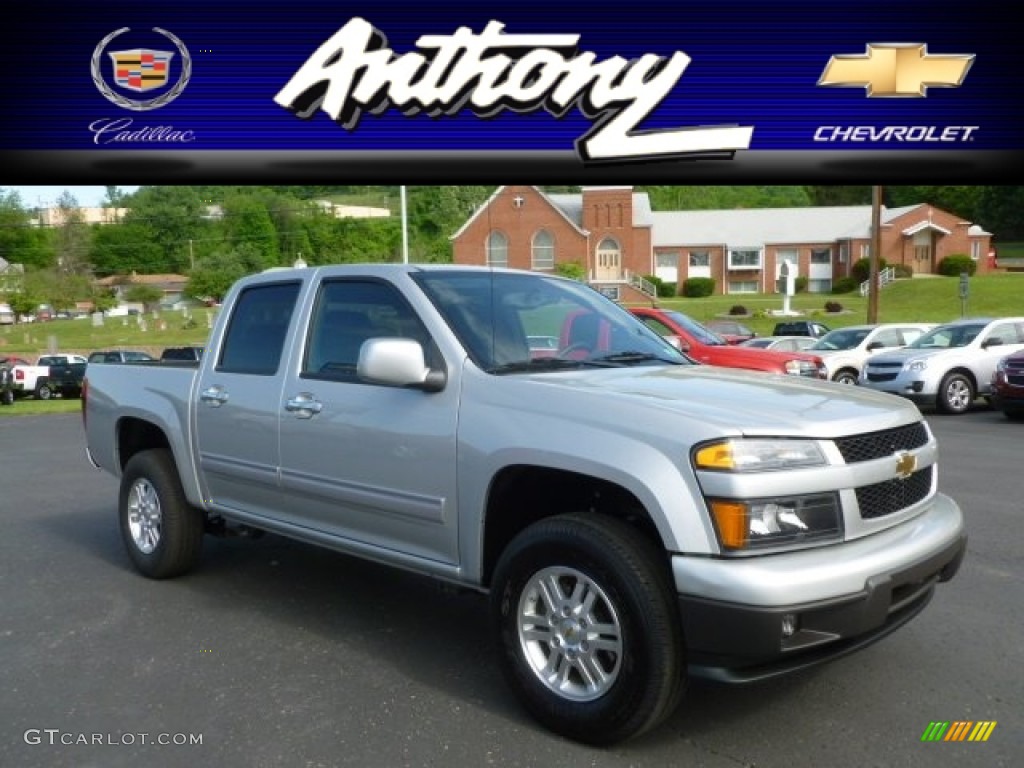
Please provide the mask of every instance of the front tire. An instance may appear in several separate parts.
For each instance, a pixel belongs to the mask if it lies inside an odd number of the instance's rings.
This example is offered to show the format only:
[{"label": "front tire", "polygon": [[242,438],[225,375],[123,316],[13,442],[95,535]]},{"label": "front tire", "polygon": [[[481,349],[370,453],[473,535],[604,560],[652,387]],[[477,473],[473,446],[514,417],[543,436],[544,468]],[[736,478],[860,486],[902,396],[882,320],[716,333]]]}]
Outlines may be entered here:
[{"label": "front tire", "polygon": [[845,369],[840,371],[835,375],[834,380],[837,383],[848,385],[856,385],[858,381],[858,377],[857,372],[849,369]]},{"label": "front tire", "polygon": [[187,503],[172,456],[166,448],[139,452],[129,460],[122,476],[119,498],[119,515],[122,538],[133,564],[143,575],[155,579],[167,579],[184,574],[196,566],[200,554],[204,527],[203,514]]},{"label": "front tire", "polygon": [[556,733],[586,743],[602,746],[633,737],[657,725],[675,709],[681,697],[685,679],[685,650],[673,586],[665,561],[665,553],[630,525],[613,518],[593,514],[560,516],[542,520],[523,531],[509,545],[497,565],[491,592],[494,626],[500,647],[501,665],[509,684],[531,715]]},{"label": "front tire", "polygon": [[976,395],[973,384],[967,376],[959,373],[950,373],[945,376],[940,385],[937,398],[937,404],[940,410],[948,414],[960,415],[967,412],[975,399]]}]

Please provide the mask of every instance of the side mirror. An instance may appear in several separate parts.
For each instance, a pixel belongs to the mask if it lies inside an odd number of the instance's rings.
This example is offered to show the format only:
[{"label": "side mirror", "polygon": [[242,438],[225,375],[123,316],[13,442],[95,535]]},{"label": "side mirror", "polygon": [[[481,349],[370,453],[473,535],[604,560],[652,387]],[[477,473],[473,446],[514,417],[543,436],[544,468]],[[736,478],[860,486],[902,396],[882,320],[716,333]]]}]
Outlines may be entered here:
[{"label": "side mirror", "polygon": [[675,335],[665,337],[676,349],[684,353],[690,352],[690,345],[680,337]]},{"label": "side mirror", "polygon": [[442,391],[446,383],[446,373],[442,370],[431,370],[426,365],[422,346],[417,341],[406,338],[379,337],[367,340],[361,347],[357,365],[357,374],[359,378],[371,383],[403,387],[416,387],[428,392]]},{"label": "side mirror", "polygon": [[882,348],[885,346],[879,341],[873,341],[867,345],[867,351],[871,352]]},{"label": "side mirror", "polygon": [[986,349],[992,346],[998,346],[1003,345],[1003,339],[996,337],[986,339],[986,340],[982,342],[982,348]]}]

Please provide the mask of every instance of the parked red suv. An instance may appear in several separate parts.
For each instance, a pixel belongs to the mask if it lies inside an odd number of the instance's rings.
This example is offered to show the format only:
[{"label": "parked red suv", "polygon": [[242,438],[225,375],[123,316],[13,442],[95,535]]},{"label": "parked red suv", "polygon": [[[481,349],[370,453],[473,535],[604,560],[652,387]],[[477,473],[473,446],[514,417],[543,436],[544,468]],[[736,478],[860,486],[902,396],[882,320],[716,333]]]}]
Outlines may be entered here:
[{"label": "parked red suv", "polygon": [[1002,410],[1008,419],[1017,420],[1024,419],[1024,352],[1017,352],[1001,359],[997,364],[992,381],[992,388],[991,403],[994,408]]},{"label": "parked red suv", "polygon": [[725,367],[738,368],[824,379],[828,379],[827,370],[821,358],[815,355],[801,352],[782,352],[731,345],[696,321],[681,312],[663,309],[636,307],[629,310],[650,328],[670,341],[686,354],[701,363]]}]

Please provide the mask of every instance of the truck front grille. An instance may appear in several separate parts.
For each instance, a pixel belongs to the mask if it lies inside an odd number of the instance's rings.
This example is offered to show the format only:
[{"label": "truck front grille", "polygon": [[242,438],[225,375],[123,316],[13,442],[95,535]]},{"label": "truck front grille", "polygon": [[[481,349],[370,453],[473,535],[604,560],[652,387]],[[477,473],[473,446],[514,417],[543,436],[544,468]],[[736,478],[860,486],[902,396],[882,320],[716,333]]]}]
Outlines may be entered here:
[{"label": "truck front grille", "polygon": [[896,478],[856,489],[856,494],[862,519],[873,519],[892,514],[923,500],[927,497],[931,490],[934,467],[930,466],[913,473],[906,479]]},{"label": "truck front grille", "polygon": [[835,442],[846,463],[850,464],[878,459],[892,455],[899,451],[909,451],[926,445],[928,441],[928,434],[922,421],[911,425],[882,431],[840,438]]},{"label": "truck front grille", "polygon": [[1014,360],[1008,360],[1006,363],[1006,372],[1008,383],[1014,386],[1024,386],[1024,361]]}]

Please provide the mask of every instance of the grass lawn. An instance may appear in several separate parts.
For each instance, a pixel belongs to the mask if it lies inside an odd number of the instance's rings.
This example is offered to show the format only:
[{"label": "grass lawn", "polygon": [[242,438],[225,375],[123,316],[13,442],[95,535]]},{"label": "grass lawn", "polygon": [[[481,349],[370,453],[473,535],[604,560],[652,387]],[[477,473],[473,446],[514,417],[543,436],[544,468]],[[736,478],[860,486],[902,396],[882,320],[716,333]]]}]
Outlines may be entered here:
[{"label": "grass lawn", "polygon": [[[51,352],[88,354],[96,349],[127,348],[144,350],[158,357],[164,347],[206,343],[214,311],[198,310],[193,314],[194,328],[180,312],[163,313],[158,319],[147,314],[142,325],[137,317],[107,318],[103,326],[95,328],[90,320],[64,320],[15,326],[0,326],[0,354],[24,357],[34,362],[37,356]],[[879,322],[912,321],[942,323],[961,317],[962,304],[958,294],[959,278],[936,277],[900,280],[882,289],[879,296]],[[768,315],[768,311],[782,309],[782,298],[777,295],[747,294],[690,299],[681,298],[660,300],[659,305],[678,309],[702,322],[727,315],[731,307],[742,304],[752,315],[741,319],[760,335],[769,335],[779,318]],[[966,314],[970,316],[1024,316],[1024,274],[1001,273],[971,278]],[[800,294],[792,298],[791,307],[834,328],[865,323],[867,318],[867,299],[855,293],[841,295],[821,294]],[[33,413],[52,413],[76,411],[80,408],[78,399],[41,401],[23,397],[9,407],[0,407],[0,418]],[[841,313],[825,313],[824,306],[827,301],[836,301],[844,307]],[[539,323],[540,328],[530,332],[548,333],[550,323]]]},{"label": "grass lawn", "polygon": [[[899,280],[883,288],[879,293],[878,322],[947,322],[965,316],[1024,316],[1024,273],[1000,273],[971,278],[965,314],[958,294],[959,278],[943,277],[927,277]],[[771,310],[781,310],[784,301],[780,295],[744,294],[691,299],[683,298],[658,300],[660,306],[677,309],[702,322],[728,315],[731,306],[742,305],[752,314],[741,321],[760,335],[770,335],[778,318],[767,315]],[[867,298],[855,292],[847,294],[799,294],[791,299],[791,308],[834,328],[867,323]],[[827,301],[837,301],[843,308],[842,313],[825,313],[824,306]]]},{"label": "grass lawn", "polygon": [[44,401],[36,400],[30,397],[16,399],[12,406],[0,406],[0,422],[9,417],[58,413],[81,412],[81,401],[77,398],[70,399],[54,398]]},{"label": "grass lawn", "polygon": [[214,317],[214,310],[199,309],[193,311],[191,324],[181,312],[164,312],[154,319],[153,315],[105,318],[103,327],[93,327],[91,319],[57,320],[50,322],[0,326],[0,354],[24,357],[33,362],[40,355],[57,352],[87,354],[97,350],[113,348],[129,348],[145,351],[158,357],[165,347],[205,343]]}]

